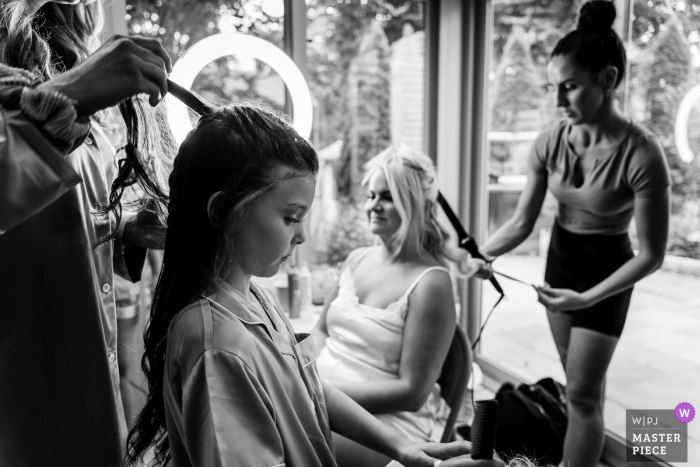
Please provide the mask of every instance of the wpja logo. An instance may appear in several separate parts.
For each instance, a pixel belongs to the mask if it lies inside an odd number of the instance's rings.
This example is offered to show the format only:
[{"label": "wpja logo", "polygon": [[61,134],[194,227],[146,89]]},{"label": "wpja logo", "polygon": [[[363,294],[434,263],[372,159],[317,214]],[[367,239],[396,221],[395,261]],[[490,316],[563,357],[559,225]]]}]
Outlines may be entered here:
[{"label": "wpja logo", "polygon": [[688,462],[688,445],[687,424],[695,417],[695,411],[692,405],[684,402],[678,405],[675,409],[667,410],[626,410],[626,431],[627,439],[626,462]]}]

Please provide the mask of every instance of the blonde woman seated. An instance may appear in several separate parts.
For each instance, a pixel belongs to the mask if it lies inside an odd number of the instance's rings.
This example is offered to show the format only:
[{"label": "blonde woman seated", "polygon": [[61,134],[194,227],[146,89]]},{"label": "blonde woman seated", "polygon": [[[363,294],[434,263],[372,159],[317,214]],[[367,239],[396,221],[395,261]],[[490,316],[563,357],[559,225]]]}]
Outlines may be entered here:
[{"label": "blonde woman seated", "polygon": [[[341,272],[338,285],[331,293],[313,334],[319,353],[317,365],[321,379],[344,392],[393,430],[416,442],[439,441],[449,409],[440,396],[437,380],[454,334],[456,319],[452,282],[447,266],[451,261],[465,275],[479,266],[474,263],[467,264],[467,254],[446,245],[447,235],[437,221],[437,183],[435,169],[429,158],[404,146],[388,148],[368,162],[363,183],[369,191],[365,207],[370,229],[377,239],[375,246],[355,250],[348,257]],[[387,459],[344,438],[338,437],[334,439],[339,467],[386,465]]]}]

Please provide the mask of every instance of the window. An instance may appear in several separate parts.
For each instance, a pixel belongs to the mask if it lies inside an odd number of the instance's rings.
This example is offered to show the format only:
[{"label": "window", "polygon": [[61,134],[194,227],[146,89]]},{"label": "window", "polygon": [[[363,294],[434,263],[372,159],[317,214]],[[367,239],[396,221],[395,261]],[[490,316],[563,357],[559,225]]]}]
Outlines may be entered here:
[{"label": "window", "polygon": [[[488,178],[488,207],[487,238],[511,217],[526,181],[524,169],[532,142],[540,131],[559,119],[553,97],[545,91],[547,64],[550,52],[565,32],[575,27],[578,2],[556,2],[557,8],[539,3],[497,0],[493,3],[494,19],[489,93],[490,127],[486,136],[490,144]],[[523,379],[535,381],[547,375],[562,381],[566,380],[550,333],[546,316],[532,288],[506,279],[499,279],[508,298],[495,311],[483,333],[481,354],[510,372],[515,373]],[[502,256],[495,264],[497,270],[531,283],[539,284],[543,281],[546,251],[556,208],[555,200],[549,193],[532,234],[510,254]],[[490,287],[484,287],[482,322],[486,319],[488,311],[497,298],[496,292]]]},{"label": "window", "polygon": [[345,259],[352,249],[372,243],[364,212],[365,190],[360,186],[364,163],[391,144],[406,144],[417,150],[425,151],[425,37],[423,4],[407,1],[364,0],[349,2],[322,0],[307,0],[307,57],[308,79],[314,100],[315,114],[312,141],[317,149],[321,163],[317,193],[311,227],[315,248],[315,260],[319,267],[334,266]]}]

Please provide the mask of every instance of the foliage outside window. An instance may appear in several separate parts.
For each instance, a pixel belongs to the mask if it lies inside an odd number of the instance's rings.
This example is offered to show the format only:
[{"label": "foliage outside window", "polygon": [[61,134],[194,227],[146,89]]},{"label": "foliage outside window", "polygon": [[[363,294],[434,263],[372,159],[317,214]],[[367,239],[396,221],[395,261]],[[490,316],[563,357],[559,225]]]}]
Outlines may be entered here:
[{"label": "foliage outside window", "polygon": [[334,186],[331,200],[316,200],[320,211],[315,225],[317,242],[316,261],[333,265],[343,260],[352,249],[372,243],[364,213],[365,190],[360,186],[364,163],[391,144],[402,142],[412,144],[423,151],[421,141],[407,140],[406,131],[396,130],[394,119],[404,117],[398,109],[395,94],[405,75],[396,79],[398,67],[407,65],[399,56],[406,47],[417,47],[418,53],[408,64],[410,71],[420,76],[420,96],[403,96],[420,102],[419,108],[413,107],[407,110],[415,120],[421,139],[424,126],[423,92],[424,58],[423,12],[421,3],[403,0],[368,0],[339,2],[335,0],[307,0],[308,76],[316,110],[313,141],[322,156],[322,165],[333,172]]}]

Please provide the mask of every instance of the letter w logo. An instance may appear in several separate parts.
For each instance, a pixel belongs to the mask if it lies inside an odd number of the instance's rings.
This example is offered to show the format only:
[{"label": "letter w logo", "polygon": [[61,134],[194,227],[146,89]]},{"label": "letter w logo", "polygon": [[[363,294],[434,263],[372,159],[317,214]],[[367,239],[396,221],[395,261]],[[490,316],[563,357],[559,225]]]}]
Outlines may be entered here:
[{"label": "letter w logo", "polygon": [[680,409],[679,411],[681,415],[681,417],[686,418],[690,416],[690,409]]}]

